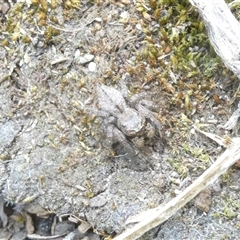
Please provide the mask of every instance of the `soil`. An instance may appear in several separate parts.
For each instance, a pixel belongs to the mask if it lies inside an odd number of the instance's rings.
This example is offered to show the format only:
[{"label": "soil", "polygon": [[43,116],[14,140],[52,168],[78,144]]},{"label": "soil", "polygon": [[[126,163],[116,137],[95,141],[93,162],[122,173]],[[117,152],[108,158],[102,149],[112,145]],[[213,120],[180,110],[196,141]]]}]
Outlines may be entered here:
[{"label": "soil", "polygon": [[[20,41],[10,41],[8,46],[0,46],[0,125],[0,189],[6,205],[12,205],[15,213],[27,212],[33,214],[32,210],[26,210],[29,204],[36,203],[58,217],[64,214],[73,214],[83,221],[88,222],[94,231],[101,237],[118,234],[128,227],[125,223],[129,217],[168,201],[185,188],[205,170],[224,150],[215,143],[198,134],[191,131],[191,126],[196,122],[207,124],[208,130],[223,136],[229,135],[236,136],[237,132],[225,132],[217,127],[225,123],[236,108],[236,104],[229,104],[235,88],[226,88],[226,77],[218,75],[214,80],[216,84],[214,90],[221,98],[219,105],[211,99],[203,102],[201,107],[186,119],[182,108],[171,108],[163,95],[163,89],[158,80],[142,85],[141,76],[132,78],[128,84],[130,95],[144,91],[159,105],[159,112],[164,116],[164,112],[171,112],[171,116],[177,116],[182,125],[177,124],[170,126],[163,121],[163,136],[164,150],[159,152],[152,150],[147,156],[151,166],[143,162],[141,155],[128,158],[113,152],[118,148],[108,149],[104,148],[105,136],[101,129],[102,119],[95,116],[90,109],[96,107],[96,84],[105,84],[119,89],[119,80],[126,74],[128,65],[136,62],[136,54],[143,49],[145,33],[139,26],[143,17],[136,9],[133,1],[107,1],[98,5],[83,1],[79,9],[64,11],[60,5],[51,13],[59,23],[48,22],[40,28],[35,22],[39,20],[34,16],[32,21],[21,21],[21,31],[29,35],[31,40],[29,44],[24,44]],[[240,234],[239,193],[239,184],[240,172],[234,166],[228,173],[216,182],[199,198],[190,202],[169,220],[144,235],[141,239],[238,239]],[[181,133],[191,144],[191,149],[184,152],[175,151],[181,143]],[[12,3],[8,13],[2,14],[2,29],[13,13],[14,6],[22,2]],[[59,32],[48,40],[44,31],[50,26]],[[2,42],[9,34],[3,31],[0,36]],[[179,154],[184,161],[173,164]],[[24,9],[31,9],[32,5],[25,4]],[[204,163],[203,154],[210,156]],[[202,150],[198,153],[193,152],[192,148]],[[177,134],[171,134],[171,127]]]}]

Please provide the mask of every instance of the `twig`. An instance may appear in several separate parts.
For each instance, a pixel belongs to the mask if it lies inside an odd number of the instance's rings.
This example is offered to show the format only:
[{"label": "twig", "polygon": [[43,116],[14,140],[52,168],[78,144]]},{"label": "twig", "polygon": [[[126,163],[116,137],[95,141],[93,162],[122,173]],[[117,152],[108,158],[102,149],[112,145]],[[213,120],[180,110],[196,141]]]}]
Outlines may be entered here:
[{"label": "twig", "polygon": [[195,6],[200,14],[203,18],[206,27],[208,31],[209,38],[216,52],[222,59],[225,64],[234,74],[240,78],[240,62],[239,58],[240,52],[240,24],[238,20],[234,17],[225,1],[223,0],[190,0],[191,4]]},{"label": "twig", "polygon": [[7,80],[8,77],[12,75],[9,74],[4,74],[4,75],[0,77],[0,84],[6,80]]},{"label": "twig", "polygon": [[146,232],[162,223],[168,219],[187,203],[191,200],[204,189],[209,185],[213,183],[218,177],[227,171],[229,167],[230,167],[236,162],[240,159],[240,139],[237,139],[217,160],[213,165],[209,168],[196,180],[180,194],[169,202],[163,206],[158,207],[149,211],[145,212],[148,217],[146,220],[144,220],[137,224],[132,228],[124,232],[115,238],[113,240],[131,240],[136,239],[143,235]]},{"label": "twig", "polygon": [[96,21],[96,22],[100,22],[103,21],[99,18],[95,18],[91,20],[82,26],[78,28],[72,29],[68,29],[60,27],[52,23],[49,23],[50,26],[56,29],[61,31],[75,33],[73,32],[78,32],[82,30],[89,25]]}]

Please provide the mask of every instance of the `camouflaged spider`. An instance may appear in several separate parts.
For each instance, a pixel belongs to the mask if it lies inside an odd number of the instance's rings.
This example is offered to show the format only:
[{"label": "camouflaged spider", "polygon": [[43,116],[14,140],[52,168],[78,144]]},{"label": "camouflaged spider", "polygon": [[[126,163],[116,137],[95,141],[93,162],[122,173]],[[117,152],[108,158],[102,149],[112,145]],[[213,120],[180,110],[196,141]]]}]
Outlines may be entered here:
[{"label": "camouflaged spider", "polygon": [[147,145],[149,145],[152,140],[155,136],[161,137],[161,126],[159,122],[156,117],[157,113],[152,111],[152,109],[156,109],[156,106],[151,101],[142,99],[146,96],[146,93],[137,94],[128,99],[124,98],[122,93],[116,89],[102,84],[97,87],[97,91],[99,114],[98,115],[104,118],[103,124],[107,139],[108,145],[112,146],[115,143],[120,143],[124,147],[125,151],[136,154],[139,151],[136,149],[143,149]]}]

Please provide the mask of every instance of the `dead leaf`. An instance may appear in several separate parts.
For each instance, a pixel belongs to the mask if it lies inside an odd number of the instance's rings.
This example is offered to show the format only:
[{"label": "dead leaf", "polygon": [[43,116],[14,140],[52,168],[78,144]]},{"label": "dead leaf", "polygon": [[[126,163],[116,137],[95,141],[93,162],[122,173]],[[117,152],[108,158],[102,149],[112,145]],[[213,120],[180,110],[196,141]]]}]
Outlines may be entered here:
[{"label": "dead leaf", "polygon": [[144,12],[142,13],[144,18],[149,21],[151,21],[151,16],[146,12]]}]

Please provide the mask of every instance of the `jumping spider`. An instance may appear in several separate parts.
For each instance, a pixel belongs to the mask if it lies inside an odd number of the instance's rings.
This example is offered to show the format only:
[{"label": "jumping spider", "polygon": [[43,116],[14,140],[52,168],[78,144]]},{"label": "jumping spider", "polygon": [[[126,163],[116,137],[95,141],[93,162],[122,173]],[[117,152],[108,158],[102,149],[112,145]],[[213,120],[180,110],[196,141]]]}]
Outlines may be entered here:
[{"label": "jumping spider", "polygon": [[122,93],[116,89],[102,84],[97,87],[98,106],[100,111],[100,116],[104,118],[103,125],[104,125],[104,129],[108,143],[108,145],[113,146],[113,144],[118,143],[125,148],[123,149],[129,153],[136,155],[139,149],[142,150],[147,146],[149,146],[153,140],[153,138],[157,137],[161,140],[161,126],[159,122],[156,117],[158,113],[151,111],[157,108],[151,101],[142,99],[148,94],[144,93],[137,94],[128,99],[123,97]]}]

